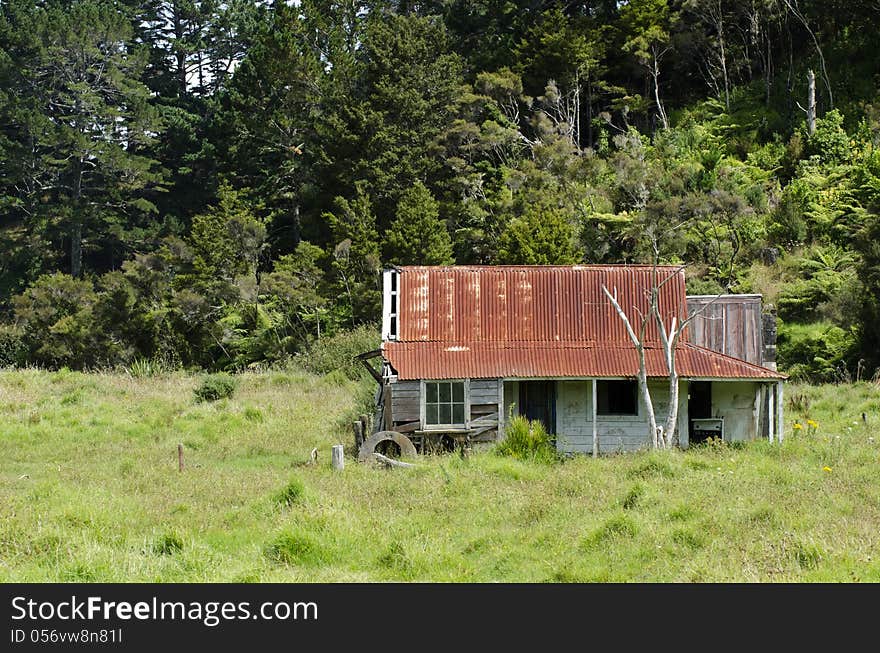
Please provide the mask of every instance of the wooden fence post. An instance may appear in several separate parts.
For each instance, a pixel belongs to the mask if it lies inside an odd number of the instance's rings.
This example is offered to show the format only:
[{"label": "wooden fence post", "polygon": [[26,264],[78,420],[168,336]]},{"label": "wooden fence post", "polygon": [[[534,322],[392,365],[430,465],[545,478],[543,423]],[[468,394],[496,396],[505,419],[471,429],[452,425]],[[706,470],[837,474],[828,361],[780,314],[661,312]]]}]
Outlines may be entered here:
[{"label": "wooden fence post", "polygon": [[354,421],[352,425],[353,425],[356,449],[359,451],[364,441],[364,431],[362,422],[358,421]]},{"label": "wooden fence post", "polygon": [[178,450],[178,472],[182,472],[184,468],[184,461],[183,444],[179,443],[177,448]]},{"label": "wooden fence post", "polygon": [[343,445],[339,444],[340,445],[332,445],[331,463],[334,470],[344,470],[344,449]]}]

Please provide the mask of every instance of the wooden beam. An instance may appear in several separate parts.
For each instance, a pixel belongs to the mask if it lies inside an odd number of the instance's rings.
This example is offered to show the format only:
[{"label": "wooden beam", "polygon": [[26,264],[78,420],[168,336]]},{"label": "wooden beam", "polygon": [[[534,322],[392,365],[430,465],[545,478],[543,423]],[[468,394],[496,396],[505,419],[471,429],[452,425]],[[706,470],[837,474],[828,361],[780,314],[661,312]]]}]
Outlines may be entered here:
[{"label": "wooden beam", "polygon": [[598,430],[597,425],[597,379],[593,378],[592,381],[592,400],[591,404],[592,422],[592,454],[594,458],[597,458],[599,453]]},{"label": "wooden beam", "polygon": [[363,428],[363,423],[359,420],[353,421],[353,426],[355,442],[356,449],[359,451],[361,446],[362,446],[365,438]]},{"label": "wooden beam", "polygon": [[387,467],[410,468],[414,468],[418,465],[392,459],[385,456],[377,452],[374,452],[373,455],[376,459],[378,461],[382,463]]},{"label": "wooden beam", "polygon": [[777,433],[777,437],[780,444],[783,440],[784,434],[783,399],[783,383],[781,380],[776,383],[776,411]]},{"label": "wooden beam", "polygon": [[383,384],[383,380],[382,376],[372,365],[367,362],[368,360],[382,355],[381,349],[377,349],[357,355],[356,359],[361,362],[374,379],[381,385]]},{"label": "wooden beam", "polygon": [[393,430],[393,391],[390,384],[384,384],[382,390],[382,400],[383,430]]}]

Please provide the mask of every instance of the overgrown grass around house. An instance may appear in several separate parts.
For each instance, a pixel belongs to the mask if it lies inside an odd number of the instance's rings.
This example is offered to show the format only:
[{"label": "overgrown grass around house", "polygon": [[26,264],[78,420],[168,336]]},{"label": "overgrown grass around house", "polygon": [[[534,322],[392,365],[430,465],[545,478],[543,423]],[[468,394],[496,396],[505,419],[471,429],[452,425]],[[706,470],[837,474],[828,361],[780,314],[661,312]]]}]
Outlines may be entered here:
[{"label": "overgrown grass around house", "polygon": [[[502,456],[492,451],[424,457],[415,469],[386,470],[349,461],[341,474],[330,469],[330,446],[352,439],[345,423],[364,387],[337,374],[319,376],[297,370],[240,375],[233,396],[199,403],[193,393],[201,377],[175,373],[148,377],[23,370],[0,373],[0,581],[192,582],[197,581],[522,581],[527,582],[880,581],[880,386],[864,383],[847,386],[787,386],[786,440],[781,446],[761,441],[735,447],[716,442],[689,450],[548,461]],[[184,444],[185,468],[177,470],[177,443]],[[312,447],[319,449],[317,464],[307,464]]]}]

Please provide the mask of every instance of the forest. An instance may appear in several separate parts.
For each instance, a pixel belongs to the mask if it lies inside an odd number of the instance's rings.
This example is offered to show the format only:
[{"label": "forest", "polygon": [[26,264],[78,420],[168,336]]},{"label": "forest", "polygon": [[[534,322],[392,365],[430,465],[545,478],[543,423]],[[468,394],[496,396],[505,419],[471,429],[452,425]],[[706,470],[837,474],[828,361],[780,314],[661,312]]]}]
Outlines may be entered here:
[{"label": "forest", "polygon": [[760,293],[779,319],[779,366],[797,380],[832,383],[873,377],[880,366],[880,49],[870,44],[880,31],[878,0],[651,0],[564,2],[557,0],[275,0],[1,0],[0,9],[0,365],[107,370],[145,363],[173,368],[237,371],[290,360],[329,338],[371,340],[380,311],[382,267],[409,264],[681,263],[692,293]]}]

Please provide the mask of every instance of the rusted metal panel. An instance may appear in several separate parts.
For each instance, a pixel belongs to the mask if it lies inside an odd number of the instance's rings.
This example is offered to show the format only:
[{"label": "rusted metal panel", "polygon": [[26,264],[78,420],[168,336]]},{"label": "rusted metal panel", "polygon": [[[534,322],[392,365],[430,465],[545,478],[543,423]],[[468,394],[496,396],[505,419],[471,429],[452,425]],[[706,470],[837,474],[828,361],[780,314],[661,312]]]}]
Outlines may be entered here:
[{"label": "rusted metal panel", "polygon": [[692,322],[690,342],[760,366],[764,363],[762,300],[760,295],[724,295],[720,296],[691,296],[686,298],[689,314],[699,313]]},{"label": "rusted metal panel", "polygon": [[[584,342],[629,344],[625,329],[602,289],[603,285],[616,295],[621,306],[633,322],[648,311],[650,287],[660,281],[659,302],[664,319],[669,322],[673,316],[681,320],[685,309],[684,272],[679,266],[457,266],[453,267],[400,267],[400,341],[451,342],[455,343],[529,341],[550,342]],[[648,327],[647,341],[659,342],[659,334],[653,320]]]},{"label": "rusted metal panel", "polygon": [[[686,298],[683,268],[675,266],[460,266],[452,267],[400,267],[399,341],[384,343],[383,352],[401,380],[459,378],[632,377],[638,372],[638,358],[621,320],[601,288],[608,287],[635,326],[648,311],[651,288],[658,288],[660,311],[667,326],[674,317],[681,321],[691,306]],[[783,376],[752,363],[760,362],[760,296],[744,296],[756,299],[757,313],[752,303],[739,301],[743,296],[730,296],[722,299],[694,297],[697,309],[703,300],[706,310],[682,336],[677,352],[677,369],[681,376],[699,378],[777,379]],[[648,373],[652,376],[668,375],[656,324],[651,319],[646,335]]]},{"label": "rusted metal panel", "polygon": [[[615,347],[548,342],[497,343],[493,342],[451,346],[445,343],[413,343],[389,342],[384,345],[385,356],[401,380],[470,378],[475,379],[498,378],[556,378],[635,377],[638,371],[638,357],[632,345]],[[676,369],[680,376],[694,378],[778,379],[785,377],[777,372],[685,342],[676,350]],[[662,377],[668,374],[663,350],[657,348],[646,349],[646,364],[649,377]]]}]

